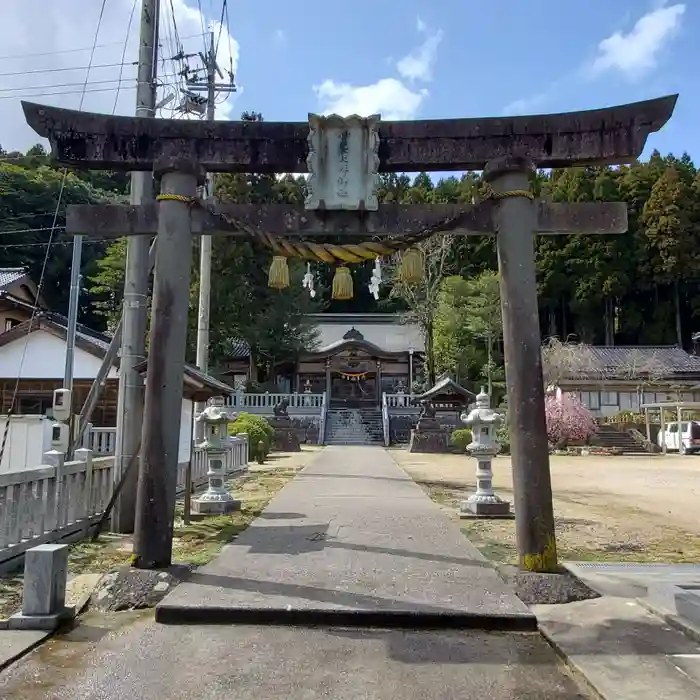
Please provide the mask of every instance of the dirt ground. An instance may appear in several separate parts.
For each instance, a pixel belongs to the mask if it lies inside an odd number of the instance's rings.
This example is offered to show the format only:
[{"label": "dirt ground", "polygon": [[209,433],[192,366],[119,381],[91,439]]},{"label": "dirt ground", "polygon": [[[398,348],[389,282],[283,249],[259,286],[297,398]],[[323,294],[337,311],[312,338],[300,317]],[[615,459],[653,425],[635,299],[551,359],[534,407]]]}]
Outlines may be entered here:
[{"label": "dirt ground", "polygon": [[[602,560],[652,562],[700,562],[700,457],[664,456],[602,456],[550,457],[558,546],[561,558],[567,560]],[[456,514],[460,501],[475,488],[475,461],[466,456],[411,454],[404,450],[392,450],[393,457],[437,501]],[[462,526],[466,534],[489,558],[504,562],[513,561],[515,556],[515,530],[513,520],[462,520]],[[513,501],[510,457],[498,457],[494,462],[494,488],[503,499]]]}]

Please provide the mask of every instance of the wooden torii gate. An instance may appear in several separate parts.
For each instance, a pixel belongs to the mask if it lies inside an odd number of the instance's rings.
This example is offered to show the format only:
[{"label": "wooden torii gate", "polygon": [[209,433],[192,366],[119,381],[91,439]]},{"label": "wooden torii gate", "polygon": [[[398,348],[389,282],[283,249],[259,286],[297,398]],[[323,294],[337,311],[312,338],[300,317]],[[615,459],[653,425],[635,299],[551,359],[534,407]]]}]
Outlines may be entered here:
[{"label": "wooden torii gate", "polygon": [[[510,412],[515,514],[520,567],[534,571],[555,571],[557,562],[542,373],[533,233],[621,233],[627,230],[626,205],[615,203],[558,204],[534,199],[528,183],[535,167],[548,168],[630,163],[640,156],[650,133],[660,130],[671,116],[677,95],[605,109],[559,114],[515,117],[383,122],[376,116],[367,119],[309,116],[309,122],[204,122],[148,119],[85,113],[22,102],[27,122],[40,136],[48,138],[56,162],[78,168],[152,171],[162,176],[159,202],[136,207],[127,205],[68,206],[67,232],[101,238],[158,234],[134,551],[136,566],[152,568],[168,566],[171,560],[177,457],[193,234],[222,233],[239,236],[257,236],[278,256],[292,255],[337,261],[329,244],[313,244],[329,234],[347,237],[343,261],[362,243],[364,252],[401,249],[406,241],[446,232],[464,235],[496,234],[501,289],[506,375]],[[486,200],[476,204],[407,205],[379,204],[376,199],[377,172],[459,171],[482,170],[491,192]],[[236,205],[197,201],[196,188],[206,172],[309,173],[310,194],[305,205]]]}]

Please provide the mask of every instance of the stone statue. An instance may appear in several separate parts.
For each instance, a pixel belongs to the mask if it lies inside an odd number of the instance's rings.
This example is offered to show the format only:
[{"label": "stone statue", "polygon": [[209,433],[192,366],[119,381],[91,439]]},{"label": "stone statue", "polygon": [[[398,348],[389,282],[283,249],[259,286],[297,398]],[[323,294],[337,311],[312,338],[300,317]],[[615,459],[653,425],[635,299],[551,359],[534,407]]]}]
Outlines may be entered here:
[{"label": "stone statue", "polygon": [[422,410],[418,421],[427,420],[435,420],[436,416],[436,412],[435,408],[433,404],[430,400],[421,400],[420,405]]},{"label": "stone statue", "polygon": [[289,418],[288,412],[287,410],[289,406],[289,400],[285,398],[276,403],[273,409],[273,413],[276,418]]}]

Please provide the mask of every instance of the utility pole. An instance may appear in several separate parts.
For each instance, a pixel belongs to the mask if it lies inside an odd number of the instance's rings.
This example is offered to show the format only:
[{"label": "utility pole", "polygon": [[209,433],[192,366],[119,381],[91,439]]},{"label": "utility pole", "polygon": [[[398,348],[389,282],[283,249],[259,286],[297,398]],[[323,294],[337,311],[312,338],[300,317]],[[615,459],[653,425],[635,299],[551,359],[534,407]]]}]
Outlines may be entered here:
[{"label": "utility pole", "polygon": [[79,301],[80,274],[81,270],[83,236],[78,235],[74,237],[73,243],[68,317],[66,343],[66,350],[63,388],[71,391],[71,413],[68,423],[68,450],[67,459],[71,459],[73,443],[72,437],[74,428],[73,411],[74,402],[72,398],[74,363],[74,353]]},{"label": "utility pole", "polygon": [[[199,298],[196,355],[196,363],[201,372],[208,372],[209,360],[209,339],[210,317],[212,240],[212,236],[200,236],[200,247]],[[207,72],[206,87],[195,77],[187,83],[188,88],[194,92],[206,90],[207,95],[206,110],[206,118],[209,122],[215,120],[216,93],[231,93],[236,91],[233,74],[229,76],[231,81],[227,84],[216,84],[217,73],[223,80],[223,74],[216,61],[216,50],[214,32],[210,30],[209,35],[209,49],[207,54],[199,54]],[[214,195],[214,177],[208,173],[206,183],[206,197],[211,199]],[[204,425],[196,422],[196,438],[199,442],[204,439],[203,431]],[[200,413],[204,408],[204,404],[196,404],[195,412]]]},{"label": "utility pole", "polygon": [[[133,368],[145,358],[146,335],[148,311],[149,253],[150,242],[148,236],[132,236],[128,238],[123,304],[123,320],[117,417],[117,439],[115,463],[118,478],[127,468],[140,443],[143,419],[144,387],[142,376]],[[135,116],[153,118],[155,114],[158,32],[160,0],[142,0],[136,108]],[[129,533],[134,531],[137,481],[137,470],[132,470],[132,475],[125,484],[114,512],[112,528],[116,532]],[[132,172],[131,177],[131,205],[143,204],[153,198],[153,175],[149,172]]]}]

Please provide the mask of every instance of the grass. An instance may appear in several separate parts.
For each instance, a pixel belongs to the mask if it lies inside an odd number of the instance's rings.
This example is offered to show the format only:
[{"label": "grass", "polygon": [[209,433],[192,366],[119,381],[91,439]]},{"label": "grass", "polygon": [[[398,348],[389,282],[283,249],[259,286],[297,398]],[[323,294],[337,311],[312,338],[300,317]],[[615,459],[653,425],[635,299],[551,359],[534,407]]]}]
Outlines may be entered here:
[{"label": "grass", "polygon": [[[276,468],[271,466],[269,470],[254,471],[227,481],[228,488],[242,503],[241,510],[228,515],[192,517],[189,524],[184,523],[182,502],[177,503],[173,544],[173,562],[200,566],[208,563],[218,555],[223,547],[244,530],[261,512],[274,495],[298,472],[298,468]],[[130,563],[132,553],[128,537],[105,533],[94,542],[87,540],[70,545],[68,570],[73,575],[88,573],[107,573]],[[0,620],[17,611],[21,606],[22,587],[23,583],[21,573],[0,578]]]},{"label": "grass", "polygon": [[[575,518],[555,517],[558,551],[560,560],[584,561],[654,563],[697,563],[700,559],[700,538],[677,527],[667,526],[650,534],[649,530],[636,528],[634,524],[644,520],[646,516],[641,510],[616,506],[613,519],[600,509],[590,508],[588,518]],[[484,520],[460,521],[461,531],[488,559],[496,563],[510,565],[517,564],[515,520]],[[420,483],[433,501],[456,513],[465,494],[465,488],[456,489],[444,484]],[[500,488],[499,492],[506,498],[512,498],[512,493]],[[559,499],[585,507],[585,502],[579,503],[573,499]],[[628,529],[624,530],[624,524],[629,524]]]}]

